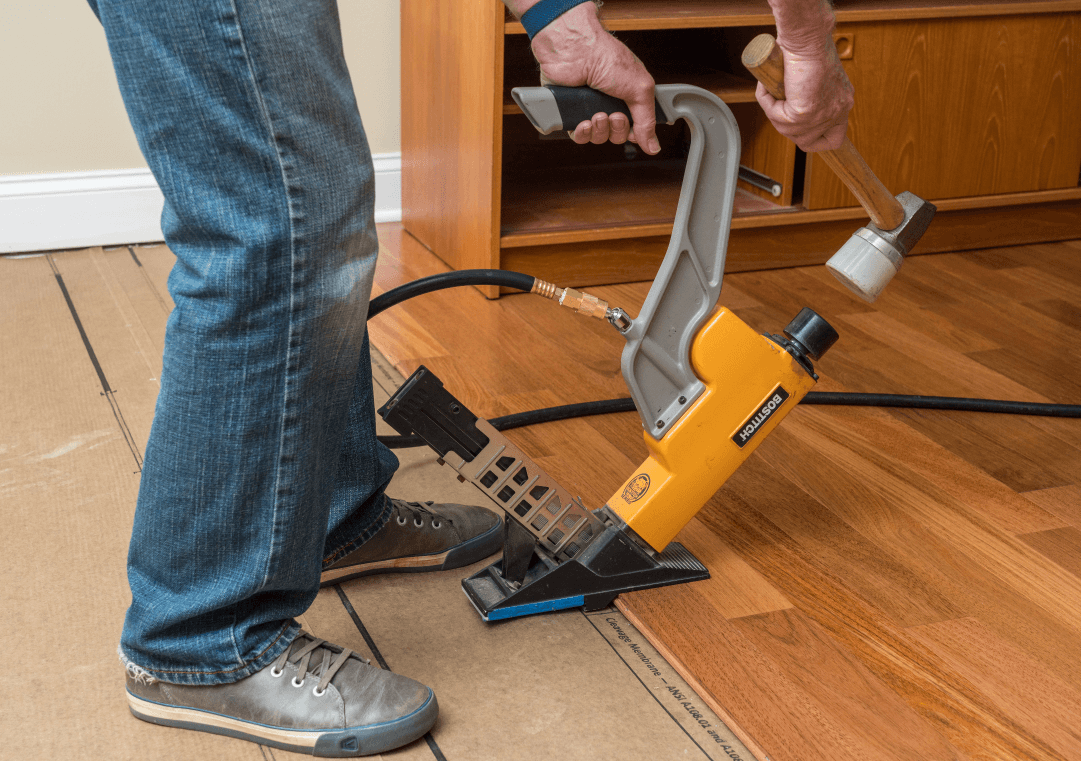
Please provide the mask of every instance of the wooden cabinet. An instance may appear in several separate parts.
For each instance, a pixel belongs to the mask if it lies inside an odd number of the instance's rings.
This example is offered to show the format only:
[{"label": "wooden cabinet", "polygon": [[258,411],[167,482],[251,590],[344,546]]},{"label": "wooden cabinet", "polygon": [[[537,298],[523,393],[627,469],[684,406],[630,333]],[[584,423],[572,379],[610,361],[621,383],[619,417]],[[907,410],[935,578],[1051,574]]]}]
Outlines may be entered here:
[{"label": "wooden cabinet", "polygon": [[[850,121],[850,137],[889,188],[907,189],[925,198],[944,199],[1076,188],[1081,160],[1081,14],[1058,13],[967,18],[842,23],[837,28],[851,44],[852,57],[844,64],[858,96]],[[854,205],[855,199],[819,158],[812,157],[803,200],[810,210]]]},{"label": "wooden cabinet", "polygon": [[[511,87],[537,84],[537,70],[523,29],[496,0],[457,0],[453,3],[402,0],[402,78],[403,221],[406,229],[454,268],[497,267],[527,272],[568,286],[651,279],[666,248],[680,186],[687,136],[682,125],[659,127],[662,154],[650,158],[628,146],[578,146],[567,140],[540,139],[510,98]],[[939,204],[941,212],[918,250],[931,251],[1081,237],[1081,0],[964,3],[929,0],[837,0],[837,45],[857,94],[849,136],[893,193],[908,189]],[[742,163],[779,181],[783,189],[779,198],[740,182],[729,252],[729,270],[821,263],[866,219],[851,195],[818,158],[806,156],[772,129],[754,99],[754,83],[738,62],[743,46],[757,33],[774,30],[765,0],[607,0],[601,11],[606,24],[642,58],[658,82],[688,82],[713,91],[729,104],[741,127]]]}]

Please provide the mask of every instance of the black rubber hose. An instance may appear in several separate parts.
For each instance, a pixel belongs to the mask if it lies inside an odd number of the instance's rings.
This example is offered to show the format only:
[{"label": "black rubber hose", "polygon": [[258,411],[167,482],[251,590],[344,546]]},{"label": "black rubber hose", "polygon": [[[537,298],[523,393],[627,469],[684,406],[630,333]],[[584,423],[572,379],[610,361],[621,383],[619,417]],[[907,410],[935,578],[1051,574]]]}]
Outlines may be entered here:
[{"label": "black rubber hose", "polygon": [[[1037,403],[957,397],[837,392],[809,392],[800,403],[818,405],[856,406],[986,412],[991,413],[1081,418],[1081,405]],[[522,273],[491,269],[476,269],[442,273],[422,278],[395,288],[371,300],[368,315],[370,319],[390,307],[415,296],[447,288],[471,285],[495,285],[525,291],[532,290],[535,277]],[[636,411],[631,398],[616,399],[564,405],[523,412],[492,419],[488,421],[496,430],[502,431],[525,426],[591,415]],[[390,448],[404,448],[424,445],[419,436],[379,436],[379,440]]]},{"label": "black rubber hose", "polygon": [[[802,404],[925,409],[952,411],[971,411],[992,413],[1081,418],[1081,405],[1050,404],[954,397],[836,392],[810,392],[801,400]],[[633,400],[628,397],[615,399],[564,405],[523,412],[492,419],[488,421],[496,430],[503,431],[536,424],[592,415],[636,411]],[[421,446],[426,444],[418,435],[404,436],[379,436],[379,440],[391,449]]]},{"label": "black rubber hose", "polygon": [[975,398],[844,392],[809,392],[801,402],[807,404],[882,407],[981,412],[1005,414],[1081,418],[1081,405],[1024,402]]},{"label": "black rubber hose", "polygon": [[531,291],[535,277],[522,273],[491,269],[475,269],[442,273],[421,278],[394,288],[370,301],[368,315],[369,320],[388,308],[416,296],[447,288],[471,285],[496,285],[523,291]]},{"label": "black rubber hose", "polygon": [[[588,416],[621,412],[634,412],[636,408],[631,397],[556,406],[512,414],[492,419],[488,421],[496,430],[501,431],[543,423]],[[418,435],[408,436],[379,436],[379,440],[390,448],[402,448],[425,445],[423,440]]]}]

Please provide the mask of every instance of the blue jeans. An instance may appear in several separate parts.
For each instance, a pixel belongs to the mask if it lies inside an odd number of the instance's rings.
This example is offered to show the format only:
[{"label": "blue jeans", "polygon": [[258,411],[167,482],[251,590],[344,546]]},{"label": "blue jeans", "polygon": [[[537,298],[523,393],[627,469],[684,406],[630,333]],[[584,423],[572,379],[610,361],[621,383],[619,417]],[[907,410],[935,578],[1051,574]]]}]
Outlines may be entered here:
[{"label": "blue jeans", "polygon": [[122,630],[121,653],[128,663],[165,682],[212,684],[236,681],[268,665],[287,647],[299,628],[294,619],[315,600],[321,569],[375,534],[389,516],[383,491],[397,466],[396,456],[376,441],[366,317],[378,247],[373,217],[374,170],[342,51],[335,0],[89,0],[104,27],[124,101],[144,155],[166,198],[161,227],[177,260],[168,282],[176,306],[168,321],[160,393],[146,454],[128,561],[132,601]]}]

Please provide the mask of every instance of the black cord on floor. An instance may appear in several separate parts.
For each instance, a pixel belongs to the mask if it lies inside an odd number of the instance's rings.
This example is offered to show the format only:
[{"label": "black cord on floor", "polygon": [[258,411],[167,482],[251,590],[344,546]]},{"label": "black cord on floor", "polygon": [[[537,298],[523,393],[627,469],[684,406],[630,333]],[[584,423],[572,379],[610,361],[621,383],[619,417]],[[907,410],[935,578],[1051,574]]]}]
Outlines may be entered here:
[{"label": "black cord on floor", "polygon": [[[1075,418],[1081,418],[1081,405],[1048,404],[972,398],[837,392],[810,392],[801,400],[801,404],[921,409],[948,411],[963,411]],[[615,399],[564,405],[523,412],[491,419],[487,421],[498,431],[592,415],[637,411],[632,399],[628,397]],[[419,436],[379,436],[379,440],[391,449],[425,445]]]},{"label": "black cord on floor", "polygon": [[[1037,403],[957,397],[837,392],[810,392],[801,400],[802,404],[904,408],[1081,418],[1081,405]],[[522,273],[490,269],[476,269],[443,273],[418,279],[389,291],[370,301],[368,319],[409,298],[441,289],[470,285],[495,285],[526,291],[532,290],[535,278]],[[497,430],[502,431],[530,425],[592,415],[635,411],[633,400],[629,398],[607,400],[563,405],[504,416],[487,421]],[[379,440],[390,448],[404,448],[425,445],[420,436],[379,436]]]}]

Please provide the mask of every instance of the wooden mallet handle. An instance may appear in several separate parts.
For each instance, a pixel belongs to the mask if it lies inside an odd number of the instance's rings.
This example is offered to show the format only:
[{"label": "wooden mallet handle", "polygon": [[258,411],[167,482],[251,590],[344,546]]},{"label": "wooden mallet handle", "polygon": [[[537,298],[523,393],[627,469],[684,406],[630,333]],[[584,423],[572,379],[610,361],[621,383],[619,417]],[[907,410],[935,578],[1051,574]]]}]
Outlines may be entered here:
[{"label": "wooden mallet handle", "polygon": [[[854,194],[877,227],[884,231],[893,230],[905,221],[904,208],[875,175],[847,137],[837,150],[816,152]],[[781,48],[771,34],[760,34],[749,43],[743,52],[742,61],[746,68],[761,82],[772,96],[779,100],[785,99],[783,76],[783,56]]]}]

